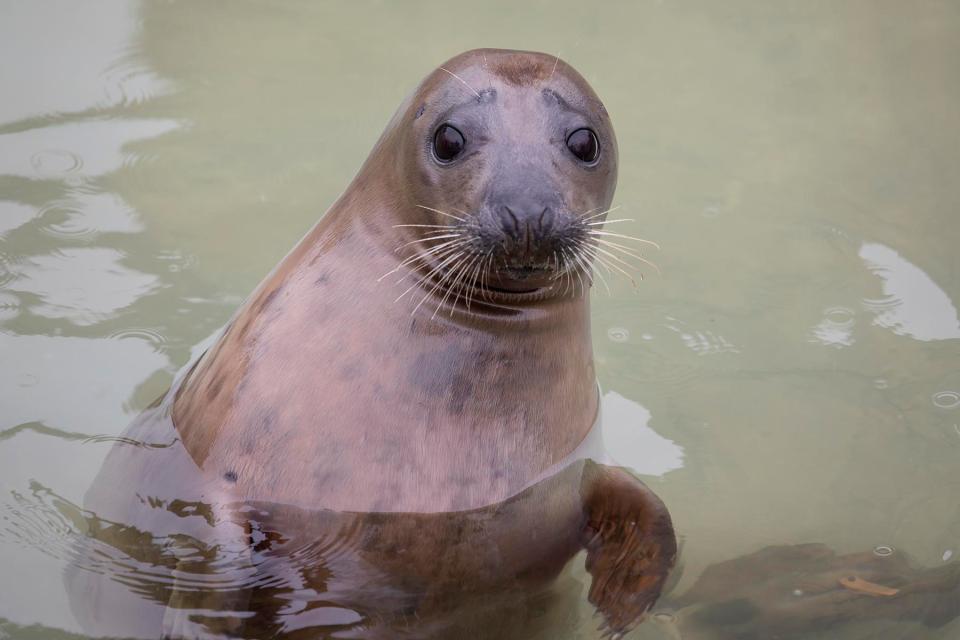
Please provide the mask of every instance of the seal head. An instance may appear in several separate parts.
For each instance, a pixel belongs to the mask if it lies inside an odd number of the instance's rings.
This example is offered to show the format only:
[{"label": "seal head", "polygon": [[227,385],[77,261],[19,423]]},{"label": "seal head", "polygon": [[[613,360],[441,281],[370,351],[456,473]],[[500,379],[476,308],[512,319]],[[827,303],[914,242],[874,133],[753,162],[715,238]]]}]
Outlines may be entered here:
[{"label": "seal head", "polygon": [[617,147],[613,127],[601,102],[583,78],[559,58],[539,53],[476,49],[453,58],[427,77],[398,115],[392,132],[402,188],[397,189],[407,223],[407,240],[422,259],[411,261],[424,273],[445,281],[441,288],[481,289],[486,296],[514,300],[524,296],[542,298],[572,289],[562,276],[585,272],[590,258],[589,231],[601,225],[616,187]]}]

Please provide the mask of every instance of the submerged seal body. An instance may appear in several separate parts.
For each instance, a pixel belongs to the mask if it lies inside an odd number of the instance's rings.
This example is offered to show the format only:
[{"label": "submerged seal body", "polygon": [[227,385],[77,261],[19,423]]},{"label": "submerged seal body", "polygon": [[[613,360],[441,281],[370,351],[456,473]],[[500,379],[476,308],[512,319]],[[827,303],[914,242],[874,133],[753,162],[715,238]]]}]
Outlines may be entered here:
[{"label": "submerged seal body", "polygon": [[[612,634],[631,628],[655,599],[674,560],[675,544],[668,512],[654,495],[627,473],[572,456],[596,420],[598,399],[589,329],[589,261],[615,188],[618,150],[606,110],[583,78],[557,57],[528,52],[479,50],[457,56],[429,75],[400,107],[347,191],[241,307],[216,342],[126,434],[135,441],[174,443],[163,447],[119,446],[110,454],[85,506],[96,514],[92,537],[169,569],[179,585],[191,575],[229,573],[231,588],[170,588],[150,592],[165,607],[159,621],[168,636],[299,634],[315,637],[392,637],[502,637],[530,623],[533,608],[519,593],[540,599],[565,564],[584,547],[593,581],[588,598],[600,609]],[[172,556],[156,546],[159,533],[187,545]],[[293,614],[276,603],[299,601]],[[507,601],[518,613],[505,617]]]}]

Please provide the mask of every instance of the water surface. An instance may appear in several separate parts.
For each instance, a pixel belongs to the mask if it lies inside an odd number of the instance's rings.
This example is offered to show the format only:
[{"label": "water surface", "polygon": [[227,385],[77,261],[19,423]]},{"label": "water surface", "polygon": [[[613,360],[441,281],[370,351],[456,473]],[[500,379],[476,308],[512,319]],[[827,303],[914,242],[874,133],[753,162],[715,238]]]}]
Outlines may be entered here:
[{"label": "water surface", "polygon": [[[0,3],[0,424],[0,620],[0,637],[79,632],[61,581],[77,523],[71,516],[110,446],[134,416],[165,390],[176,372],[347,185],[397,105],[427,71],[461,50],[482,46],[530,49],[560,54],[582,72],[605,102],[618,133],[621,162],[617,212],[634,219],[623,230],[658,241],[661,276],[648,277],[636,289],[620,278],[593,296],[594,344],[616,451],[668,503],[683,544],[680,594],[709,566],[775,545],[821,543],[841,554],[887,547],[908,553],[918,567],[944,567],[960,558],[960,153],[960,10],[950,2],[747,3],[677,2],[594,3],[178,2],[111,0],[94,5],[46,0]],[[960,630],[957,620],[940,627],[877,619],[812,629],[796,637],[954,638]],[[677,627],[665,615],[636,631],[636,637],[671,637]],[[591,637],[589,618],[570,637]]]}]

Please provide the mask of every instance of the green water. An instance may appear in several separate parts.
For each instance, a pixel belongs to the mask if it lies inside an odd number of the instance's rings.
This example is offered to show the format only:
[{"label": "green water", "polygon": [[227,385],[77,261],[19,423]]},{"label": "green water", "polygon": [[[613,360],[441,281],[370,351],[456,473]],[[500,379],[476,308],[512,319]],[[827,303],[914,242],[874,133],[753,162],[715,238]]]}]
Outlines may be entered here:
[{"label": "green water", "polygon": [[[908,553],[918,567],[944,567],[960,558],[960,77],[960,5],[953,2],[276,2],[2,1],[0,7],[0,615],[0,637],[58,637],[52,628],[78,633],[61,579],[74,531],[61,506],[81,499],[112,442],[136,414],[166,389],[178,369],[345,188],[400,101],[425,73],[461,50],[483,46],[539,50],[561,55],[587,78],[608,107],[620,142],[619,213],[634,219],[623,231],[656,240],[661,277],[649,277],[635,290],[622,279],[593,295],[594,341],[601,386],[647,429],[672,442],[670,464],[652,464],[644,478],[669,506],[683,545],[680,593],[708,566],[775,544],[824,543],[841,554],[889,546]],[[910,621],[867,619],[795,637],[956,638],[960,622],[932,629]],[[620,453],[626,463],[644,458],[641,441],[620,424]],[[635,637],[668,637],[677,630],[651,621]]]}]

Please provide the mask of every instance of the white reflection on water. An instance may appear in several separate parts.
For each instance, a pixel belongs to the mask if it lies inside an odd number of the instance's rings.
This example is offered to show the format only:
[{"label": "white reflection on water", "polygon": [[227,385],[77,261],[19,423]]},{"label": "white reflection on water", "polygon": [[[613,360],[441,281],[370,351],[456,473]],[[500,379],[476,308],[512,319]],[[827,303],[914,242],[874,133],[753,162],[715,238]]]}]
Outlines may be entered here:
[{"label": "white reflection on water", "polygon": [[180,127],[181,123],[168,119],[116,119],[79,122],[29,130],[0,136],[0,174],[14,175],[29,178],[45,178],[71,174],[77,174],[89,177],[103,175],[117,170],[132,162],[136,156],[124,151],[124,145],[132,141],[157,137]]},{"label": "white reflection on water", "polygon": [[825,309],[823,313],[823,319],[812,329],[810,342],[818,342],[826,346],[841,347],[850,346],[854,343],[853,330],[855,323],[854,311],[848,308],[839,306]]},{"label": "white reflection on water", "polygon": [[134,270],[121,264],[124,254],[117,249],[97,247],[65,248],[49,254],[30,257],[16,266],[16,275],[7,288],[11,291],[35,294],[41,302],[30,306],[30,311],[39,316],[65,319],[78,326],[88,326],[108,318],[160,287],[158,276]]},{"label": "white reflection on water", "polygon": [[89,193],[79,192],[61,201],[55,202],[44,209],[44,216],[52,216],[62,212],[60,219],[44,225],[43,230],[52,235],[67,238],[85,237],[101,233],[136,233],[144,230],[139,214],[114,193]]},{"label": "white reflection on water", "polygon": [[[87,443],[73,439],[78,434],[119,434],[127,425],[132,414],[124,409],[139,386],[155,372],[170,366],[169,359],[147,340],[128,338],[118,340],[34,335],[13,335],[0,332],[0,363],[16,363],[16,366],[0,366],[0,471],[0,538],[0,565],[5,576],[17,576],[15,589],[9,580],[0,584],[0,618],[71,629],[75,628],[61,578],[72,531],[57,519],[57,511],[39,510],[29,501],[35,478],[58,489],[59,494],[78,504],[110,448],[107,443]],[[63,431],[60,435],[18,426],[26,423]]]},{"label": "white reflection on water", "polygon": [[33,207],[28,206],[17,202],[7,201],[0,201],[0,239],[7,233],[23,225],[37,215],[37,210]]},{"label": "white reflection on water", "polygon": [[170,90],[170,84],[129,54],[139,35],[138,4],[122,0],[99,0],[95,3],[80,3],[69,0],[45,0],[40,9],[35,2],[3,3],[0,37],[6,52],[16,52],[17,62],[0,65],[0,86],[4,89],[0,107],[0,125],[44,114],[73,112],[141,101]]},{"label": "white reflection on water", "polygon": [[885,298],[877,300],[864,300],[865,307],[876,314],[874,324],[891,330],[896,334],[909,336],[922,341],[954,339],[960,338],[960,324],[955,306],[949,297],[924,271],[899,255],[895,250],[878,243],[863,243],[858,254],[869,269],[883,281],[882,287]]},{"label": "white reflection on water", "polygon": [[[7,427],[27,422],[37,422],[74,432],[118,432],[124,428],[129,417],[122,410],[138,386],[156,371],[169,366],[168,358],[146,340],[132,339],[115,340],[34,335],[13,335],[0,332],[0,362],[16,362],[16,367],[0,366],[0,404],[3,408],[3,426]],[[24,467],[28,467],[43,456],[39,450],[37,459],[22,455]],[[0,462],[9,451],[9,447],[1,447]],[[54,471],[54,465],[43,469],[45,473]]]},{"label": "white reflection on water", "polygon": [[699,355],[713,355],[727,353],[740,353],[740,349],[728,339],[709,330],[702,330],[690,328],[687,322],[667,315],[665,326],[678,335],[686,347]]},{"label": "white reflection on water", "polygon": [[616,463],[644,475],[662,476],[668,472],[683,467],[684,450],[673,441],[660,435],[649,426],[651,414],[645,407],[611,390],[602,396],[602,430],[604,443],[608,453]]}]

